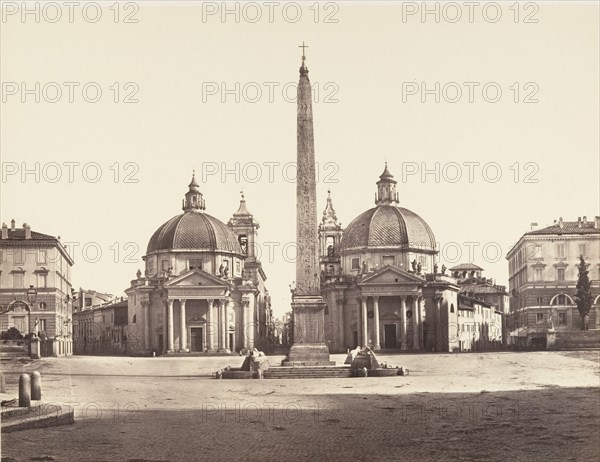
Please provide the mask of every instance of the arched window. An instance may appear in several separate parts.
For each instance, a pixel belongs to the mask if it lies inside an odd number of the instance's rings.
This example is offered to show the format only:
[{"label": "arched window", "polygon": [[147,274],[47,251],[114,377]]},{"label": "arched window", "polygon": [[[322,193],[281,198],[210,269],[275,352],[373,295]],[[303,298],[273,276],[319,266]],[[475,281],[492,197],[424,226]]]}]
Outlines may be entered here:
[{"label": "arched window", "polygon": [[326,248],[327,256],[331,257],[334,256],[335,250],[335,241],[333,236],[327,236],[326,239]]},{"label": "arched window", "polygon": [[136,323],[136,314],[133,315],[132,323]]},{"label": "arched window", "polygon": [[456,312],[455,311],[454,305],[452,304],[451,303],[450,312],[452,313]]}]

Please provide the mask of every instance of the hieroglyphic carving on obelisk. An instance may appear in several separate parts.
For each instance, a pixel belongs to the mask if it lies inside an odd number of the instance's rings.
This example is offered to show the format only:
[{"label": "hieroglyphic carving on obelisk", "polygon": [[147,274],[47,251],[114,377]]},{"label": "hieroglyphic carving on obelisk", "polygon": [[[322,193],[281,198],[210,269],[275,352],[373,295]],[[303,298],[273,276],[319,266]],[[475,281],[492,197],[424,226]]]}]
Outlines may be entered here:
[{"label": "hieroglyphic carving on obelisk", "polygon": [[300,76],[297,93],[297,237],[296,284],[296,295],[319,295],[320,289],[318,254],[318,236],[316,198],[316,180],[311,88],[308,76],[308,69],[305,64],[304,50],[307,46],[303,44],[302,64],[300,68]]},{"label": "hieroglyphic carving on obelisk", "polygon": [[318,237],[316,199],[316,180],[311,91],[307,68],[305,64],[304,43],[297,98],[297,235],[296,286],[292,298],[292,303],[294,330],[294,342],[284,364],[296,366],[301,365],[331,365],[336,364],[329,360],[329,352],[324,340],[324,311],[326,304],[320,294],[320,276],[318,270]]}]

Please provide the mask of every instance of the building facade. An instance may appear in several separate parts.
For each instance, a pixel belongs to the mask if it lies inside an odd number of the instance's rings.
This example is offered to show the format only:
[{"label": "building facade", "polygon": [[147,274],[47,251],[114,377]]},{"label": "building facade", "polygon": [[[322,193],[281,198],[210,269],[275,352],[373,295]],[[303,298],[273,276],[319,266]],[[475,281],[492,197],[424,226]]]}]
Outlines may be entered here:
[{"label": "building facade", "polygon": [[[73,351],[72,338],[72,297],[71,268],[74,262],[58,238],[31,230],[31,226],[24,224],[22,228],[15,228],[15,220],[11,220],[10,228],[3,223],[0,244],[0,304],[8,310],[0,316],[1,330],[5,331],[14,326],[24,335],[34,333],[43,340],[42,353],[49,356],[60,356],[71,355]],[[31,287],[37,292],[34,304],[13,303],[17,301],[27,301],[26,291]]]},{"label": "building facade", "polygon": [[[73,312],[73,332],[74,354],[124,355],[128,354],[128,336],[135,338],[137,332],[130,332],[131,328],[128,323],[128,301],[122,299],[92,306]],[[95,291],[84,291],[87,293]]]},{"label": "building facade", "polygon": [[81,288],[74,294],[73,303],[73,313],[85,310],[102,306],[108,303],[115,301],[114,295],[100,292],[93,290],[85,290]]},{"label": "building facade", "polygon": [[468,296],[459,292],[458,301],[458,314],[457,333],[459,346],[459,351],[463,352],[468,351],[482,351],[500,348],[503,343],[505,328],[504,320],[505,318],[504,313],[494,305],[481,299]]},{"label": "building facade", "polygon": [[374,207],[361,214],[343,230],[339,223],[329,194],[319,229],[321,276],[321,292],[327,304],[325,315],[325,335],[330,351],[340,352],[358,345],[371,347],[375,350],[428,351],[446,352],[459,350],[458,327],[458,299],[459,287],[456,280],[438,269],[435,235],[425,221],[415,213],[400,206],[395,181],[386,164],[377,184]]},{"label": "building facade", "polygon": [[509,327],[513,341],[530,342],[533,336],[544,333],[551,328],[560,331],[580,330],[581,320],[574,297],[577,291],[578,265],[582,254],[588,265],[589,275],[594,303],[589,316],[589,329],[600,329],[600,217],[595,217],[594,221],[588,221],[586,217],[571,222],[565,221],[561,218],[550,226],[540,229],[533,225],[531,230],[523,235],[508,253],[510,306]]},{"label": "building facade", "polygon": [[508,342],[507,320],[509,313],[509,296],[506,286],[496,284],[494,280],[483,276],[483,268],[471,263],[463,263],[450,268],[451,275],[456,279],[459,286],[459,330],[461,343],[460,347],[461,351],[481,350],[498,347],[500,342],[505,346]]},{"label": "building facade", "polygon": [[138,270],[137,276],[126,291],[128,298],[128,322],[131,335],[127,339],[130,354],[213,352],[227,353],[253,347],[266,348],[269,342],[270,311],[270,298],[265,286],[266,276],[255,252],[255,239],[259,224],[248,210],[243,195],[238,209],[226,225],[205,212],[205,202],[194,175],[183,200],[183,213],[172,218],[157,229],[150,239],[144,259],[146,265],[144,274]]}]

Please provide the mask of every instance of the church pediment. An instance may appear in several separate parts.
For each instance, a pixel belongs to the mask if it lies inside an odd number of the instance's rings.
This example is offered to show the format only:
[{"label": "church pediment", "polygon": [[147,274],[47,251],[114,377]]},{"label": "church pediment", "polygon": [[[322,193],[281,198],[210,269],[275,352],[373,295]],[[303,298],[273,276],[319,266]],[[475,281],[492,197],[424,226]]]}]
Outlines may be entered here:
[{"label": "church pediment", "polygon": [[413,285],[423,283],[423,279],[415,274],[406,271],[392,266],[386,265],[386,266],[363,278],[358,284],[359,286],[378,285],[396,285],[400,284]]},{"label": "church pediment", "polygon": [[193,269],[180,275],[165,284],[165,288],[186,287],[192,286],[197,287],[201,286],[208,287],[212,287],[229,288],[229,285],[227,281],[214,276],[200,269]]}]

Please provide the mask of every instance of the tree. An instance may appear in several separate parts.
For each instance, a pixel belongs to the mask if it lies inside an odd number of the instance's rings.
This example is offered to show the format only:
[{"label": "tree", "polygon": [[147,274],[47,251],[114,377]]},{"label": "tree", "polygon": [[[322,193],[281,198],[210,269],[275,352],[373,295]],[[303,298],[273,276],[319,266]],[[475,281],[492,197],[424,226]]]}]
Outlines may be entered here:
[{"label": "tree", "polygon": [[579,266],[577,266],[578,270],[577,292],[575,299],[580,316],[582,320],[581,329],[586,331],[588,328],[589,313],[591,309],[593,300],[592,301],[591,285],[588,273],[589,273],[584,257],[581,254]]},{"label": "tree", "polygon": [[20,332],[18,328],[13,326],[8,329],[9,330],[2,334],[4,334],[4,339],[9,340],[19,340],[23,339],[23,335]]}]

